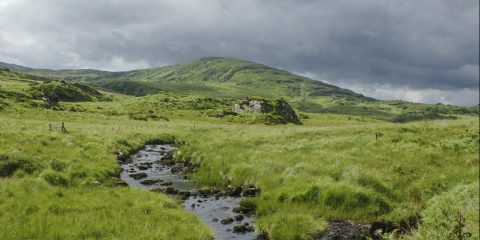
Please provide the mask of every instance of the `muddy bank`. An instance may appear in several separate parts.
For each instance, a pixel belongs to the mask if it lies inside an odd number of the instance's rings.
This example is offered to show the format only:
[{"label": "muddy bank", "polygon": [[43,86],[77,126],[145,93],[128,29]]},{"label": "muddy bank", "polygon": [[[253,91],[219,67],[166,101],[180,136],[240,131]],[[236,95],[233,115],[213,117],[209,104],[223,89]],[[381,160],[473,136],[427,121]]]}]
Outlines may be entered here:
[{"label": "muddy bank", "polygon": [[358,224],[352,221],[331,221],[325,233],[320,236],[315,238],[317,240],[344,240],[351,239],[366,240],[369,235],[369,230],[370,226],[366,225]]},{"label": "muddy bank", "polygon": [[342,221],[330,221],[329,225],[325,232],[319,236],[318,236],[313,239],[317,240],[347,240],[351,239],[360,240],[365,240],[369,239],[378,240],[384,239],[384,233],[390,233],[394,231],[398,234],[404,234],[410,232],[418,227],[418,216],[414,216],[402,222],[398,225],[396,225],[391,222],[375,222],[368,224],[361,224],[350,220]]},{"label": "muddy bank", "polygon": [[199,189],[194,181],[187,178],[187,174],[197,167],[187,162],[178,162],[173,159],[173,151],[177,149],[174,146],[166,144],[157,144],[155,145],[149,145],[127,158],[122,159],[120,163],[122,168],[121,178],[128,186],[156,192],[163,192],[182,201],[183,207],[197,216],[210,226],[215,233],[217,239],[232,239],[249,240],[256,239],[255,228],[255,206],[240,203],[244,197],[252,197],[258,194],[259,190],[253,186],[234,187],[230,186],[224,191],[220,191],[215,188],[207,188]]}]

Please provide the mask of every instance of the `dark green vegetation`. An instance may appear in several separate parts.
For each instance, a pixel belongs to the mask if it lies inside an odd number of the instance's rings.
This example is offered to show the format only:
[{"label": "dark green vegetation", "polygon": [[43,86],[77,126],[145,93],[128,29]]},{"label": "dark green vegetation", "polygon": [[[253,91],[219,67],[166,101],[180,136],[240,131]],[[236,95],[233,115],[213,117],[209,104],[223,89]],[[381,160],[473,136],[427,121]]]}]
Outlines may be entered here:
[{"label": "dark green vegetation", "polygon": [[5,97],[13,98],[19,101],[34,100],[40,100],[44,97],[54,98],[58,101],[77,102],[87,101],[108,100],[108,98],[94,88],[88,85],[79,83],[68,83],[64,81],[54,81],[41,77],[16,72],[5,69],[0,69],[0,77],[3,81],[5,88],[0,89],[0,96]]},{"label": "dark green vegetation", "polygon": [[[421,216],[419,229],[402,236],[409,239],[447,239],[462,233],[473,233],[472,239],[478,239],[478,198],[479,134],[477,108],[419,104],[396,101],[378,101],[322,83],[314,83],[302,78],[302,86],[319,84],[326,91],[335,91],[340,97],[318,96],[302,89],[297,97],[288,92],[289,80],[295,76],[282,71],[238,60],[209,58],[178,66],[121,73],[113,73],[91,70],[49,70],[21,69],[0,72],[0,239],[210,239],[212,235],[208,228],[193,216],[182,210],[176,202],[159,193],[142,192],[117,186],[119,170],[116,153],[130,154],[151,140],[167,140],[181,145],[175,158],[200,164],[197,172],[190,176],[202,185],[224,188],[228,185],[254,184],[261,189],[261,194],[244,202],[244,206],[255,206],[257,215],[257,231],[276,239],[310,239],[324,232],[329,220],[351,219],[359,223],[389,222],[398,227],[407,220]],[[233,108],[249,95],[262,96],[246,100],[263,100],[273,107],[282,100],[268,100],[284,97],[293,107],[301,124],[265,125],[266,114],[236,113]],[[50,90],[60,85],[61,93],[76,88],[93,97],[87,101],[76,97],[70,102],[61,100],[59,109],[45,109],[42,102],[35,93],[44,83]],[[105,87],[104,83],[115,84],[114,74],[120,80],[149,91],[151,95],[136,97],[98,90],[103,98],[96,97],[88,87],[80,87],[73,83],[86,82]],[[65,122],[68,132],[50,131],[48,125]],[[245,83],[246,79],[251,79],[252,85]],[[312,111],[301,111],[310,106]],[[211,78],[201,78],[208,73]],[[279,84],[269,84],[279,79]],[[50,82],[46,77],[58,80]],[[343,114],[333,114],[334,110]]]},{"label": "dark green vegetation", "polygon": [[32,96],[35,98],[41,98],[42,96],[46,96],[51,98],[55,98],[61,101],[72,102],[78,102],[100,100],[104,99],[103,95],[98,91],[92,87],[84,84],[78,83],[68,83],[64,81],[49,81],[33,86],[32,91]]}]

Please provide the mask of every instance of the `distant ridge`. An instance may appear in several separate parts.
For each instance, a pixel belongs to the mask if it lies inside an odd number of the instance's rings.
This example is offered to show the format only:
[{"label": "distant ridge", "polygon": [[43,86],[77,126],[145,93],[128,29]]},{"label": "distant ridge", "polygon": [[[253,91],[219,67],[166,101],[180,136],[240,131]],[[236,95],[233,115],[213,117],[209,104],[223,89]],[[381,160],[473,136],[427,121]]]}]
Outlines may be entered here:
[{"label": "distant ridge", "polygon": [[0,62],[0,68],[4,68],[7,69],[20,71],[23,70],[30,70],[34,68],[30,68],[23,66],[15,64],[11,64],[2,62]]}]

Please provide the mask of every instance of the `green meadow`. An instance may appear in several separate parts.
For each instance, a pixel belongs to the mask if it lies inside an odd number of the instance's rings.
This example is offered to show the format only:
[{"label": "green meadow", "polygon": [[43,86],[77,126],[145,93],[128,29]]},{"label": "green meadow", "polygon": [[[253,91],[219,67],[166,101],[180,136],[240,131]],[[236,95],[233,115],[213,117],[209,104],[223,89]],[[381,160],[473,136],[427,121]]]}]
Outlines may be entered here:
[{"label": "green meadow", "polygon": [[[229,185],[253,184],[261,188],[261,194],[242,203],[256,206],[257,234],[273,239],[314,239],[326,231],[330,220],[352,220],[359,223],[389,222],[398,230],[383,236],[392,239],[459,239],[463,233],[471,233],[470,239],[479,239],[479,129],[478,108],[406,103],[398,101],[373,101],[346,90],[340,99],[326,96],[303,101],[301,91],[298,96],[281,95],[282,86],[267,92],[261,97],[280,96],[291,101],[303,125],[277,124],[264,117],[246,113],[231,114],[232,106],[249,90],[234,88],[238,95],[214,91],[209,87],[232,89],[245,75],[262,69],[241,65],[237,71],[247,71],[238,75],[220,70],[232,67],[219,64],[210,74],[221,80],[228,77],[235,85],[207,84],[197,89],[194,82],[171,85],[189,73],[188,77],[201,79],[201,75],[189,68],[209,68],[202,65],[183,66],[183,70],[163,69],[161,73],[144,70],[140,75],[144,80],[160,75],[169,81],[156,85],[157,89],[141,86],[143,90],[132,88],[125,89],[107,84],[93,83],[100,91],[68,83],[42,81],[72,73],[31,70],[21,72],[0,70],[0,239],[215,239],[207,225],[183,209],[177,201],[162,194],[132,189],[117,185],[120,168],[116,158],[116,153],[131,154],[150,141],[159,140],[177,143],[179,149],[175,154],[176,159],[197,163],[201,166],[189,176],[203,186],[214,186],[222,190]],[[46,109],[38,96],[38,91],[50,91],[66,93],[58,108]],[[90,71],[78,79],[102,78],[97,71]],[[68,132],[48,128],[50,123],[58,127],[63,121]],[[413,219],[415,224],[403,232],[401,227]],[[248,85],[250,89],[261,85]]]}]

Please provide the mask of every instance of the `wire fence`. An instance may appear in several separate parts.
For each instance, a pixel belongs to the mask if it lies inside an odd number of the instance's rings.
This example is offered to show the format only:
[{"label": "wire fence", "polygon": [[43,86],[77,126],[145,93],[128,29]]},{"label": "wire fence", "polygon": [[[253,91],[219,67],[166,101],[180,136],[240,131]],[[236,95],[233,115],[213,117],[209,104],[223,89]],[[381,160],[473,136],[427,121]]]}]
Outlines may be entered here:
[{"label": "wire fence", "polygon": [[[104,123],[102,124],[89,123],[71,122],[41,122],[43,123],[36,122],[8,121],[10,122],[5,121],[0,123],[0,132],[34,131],[35,132],[47,132],[80,133],[92,133],[90,132],[104,133],[141,132],[143,133],[148,132],[156,132],[169,127],[162,124],[126,124],[116,123],[109,125]],[[190,124],[193,128],[194,123]]]}]

